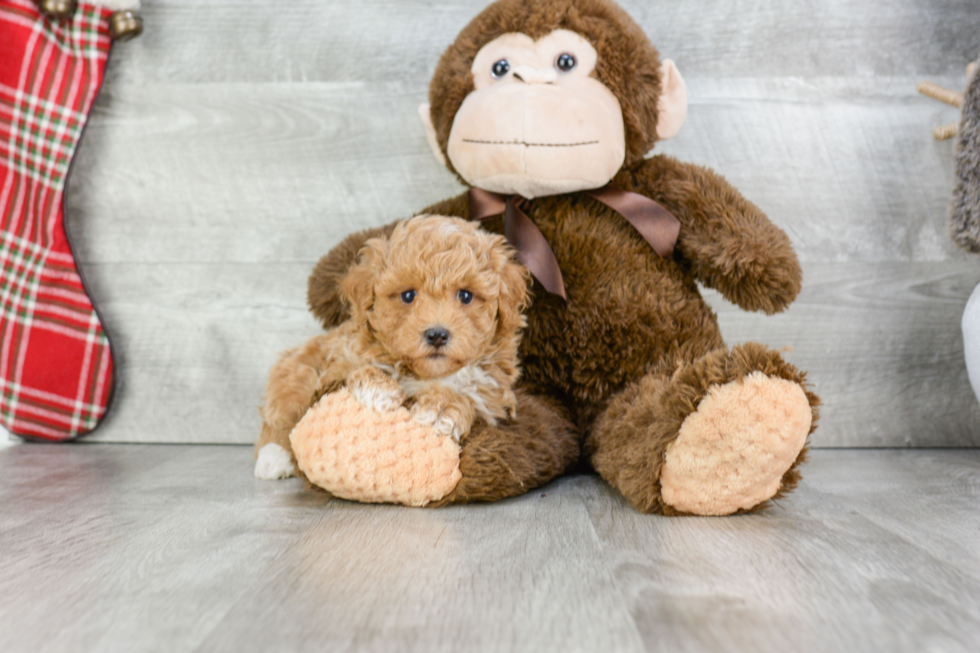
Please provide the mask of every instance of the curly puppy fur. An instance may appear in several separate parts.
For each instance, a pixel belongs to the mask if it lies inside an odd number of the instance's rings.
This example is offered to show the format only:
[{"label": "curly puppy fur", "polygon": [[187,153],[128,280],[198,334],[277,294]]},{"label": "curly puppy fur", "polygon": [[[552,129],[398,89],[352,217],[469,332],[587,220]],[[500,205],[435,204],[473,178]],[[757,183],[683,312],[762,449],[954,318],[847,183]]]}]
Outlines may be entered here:
[{"label": "curly puppy fur", "polygon": [[[517,353],[525,320],[522,311],[528,300],[528,272],[515,259],[504,238],[481,230],[476,225],[459,219],[426,215],[396,224],[389,234],[365,241],[354,264],[339,280],[338,293],[351,315],[340,325],[283,354],[270,372],[262,414],[264,422],[256,453],[270,441],[290,451],[288,434],[318,397],[347,385],[355,397],[376,410],[391,410],[409,400],[415,418],[459,439],[477,416],[490,425],[514,416],[517,400],[512,387],[519,374]],[[443,332],[444,337],[431,338],[434,328]]]}]

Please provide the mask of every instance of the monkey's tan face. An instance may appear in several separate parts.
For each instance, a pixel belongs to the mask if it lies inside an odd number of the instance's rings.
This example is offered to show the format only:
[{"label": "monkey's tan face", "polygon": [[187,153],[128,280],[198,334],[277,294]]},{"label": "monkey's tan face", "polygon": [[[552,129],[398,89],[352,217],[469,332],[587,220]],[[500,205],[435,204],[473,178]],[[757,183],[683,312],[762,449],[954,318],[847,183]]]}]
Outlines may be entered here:
[{"label": "monkey's tan face", "polygon": [[626,150],[621,106],[611,91],[593,76],[598,53],[588,41],[572,31],[556,30],[537,41],[517,32],[503,35],[480,48],[472,68],[475,90],[466,97],[453,121],[447,151],[454,168],[470,185],[503,194],[517,193],[527,198],[598,188],[606,184],[622,166]]}]

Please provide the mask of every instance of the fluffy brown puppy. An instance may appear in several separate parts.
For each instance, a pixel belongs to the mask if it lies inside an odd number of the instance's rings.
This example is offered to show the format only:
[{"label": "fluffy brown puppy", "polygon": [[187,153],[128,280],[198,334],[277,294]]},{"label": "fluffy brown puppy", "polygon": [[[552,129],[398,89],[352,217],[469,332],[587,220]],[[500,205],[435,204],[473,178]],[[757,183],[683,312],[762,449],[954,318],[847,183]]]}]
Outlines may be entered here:
[{"label": "fluffy brown puppy", "polygon": [[[804,375],[764,345],[751,343],[727,349],[713,313],[699,294],[698,283],[711,287],[744,309],[774,313],[784,310],[800,291],[801,271],[787,236],[715,172],[665,156],[644,157],[658,139],[670,137],[683,121],[687,105],[684,84],[672,61],[664,60],[629,16],[609,0],[498,0],[467,25],[439,61],[422,114],[436,155],[472,190],[425,210],[470,219],[476,189],[498,194],[500,214],[506,196],[534,200],[519,203],[552,249],[564,282],[548,284],[567,301],[537,281],[521,351],[523,372],[518,391],[519,419],[494,426],[478,422],[462,444],[459,484],[442,502],[494,500],[525,491],[566,471],[581,455],[640,511],[672,514],[728,514],[755,510],[796,486],[808,436],[816,426],[818,398],[806,388]],[[314,314],[329,328],[347,317],[338,283],[364,241],[391,228],[354,234],[323,258],[310,278],[309,301]],[[589,192],[607,184],[619,194],[664,206],[680,225],[662,254],[625,217]],[[485,219],[483,227],[501,234],[514,212]],[[542,257],[540,250],[521,252],[529,267]]]},{"label": "fluffy brown puppy", "polygon": [[282,355],[270,372],[262,414],[263,426],[257,445],[255,475],[260,478],[282,478],[296,473],[288,435],[315,398],[346,385],[351,394],[364,405],[382,413],[407,404],[416,421],[458,441],[477,417],[489,425],[513,417],[517,403],[512,387],[518,376],[517,352],[525,319],[521,312],[528,299],[528,276],[502,237],[482,231],[472,222],[426,214],[397,224],[390,234],[365,241],[355,262],[340,281],[339,290],[350,310],[350,318],[335,328]]}]

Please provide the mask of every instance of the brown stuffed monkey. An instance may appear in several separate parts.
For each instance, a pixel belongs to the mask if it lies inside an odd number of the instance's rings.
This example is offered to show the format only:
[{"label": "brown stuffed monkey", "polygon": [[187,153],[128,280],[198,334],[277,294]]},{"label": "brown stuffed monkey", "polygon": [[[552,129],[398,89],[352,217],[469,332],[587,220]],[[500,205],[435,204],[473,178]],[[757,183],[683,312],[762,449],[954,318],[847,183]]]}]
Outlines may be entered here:
[{"label": "brown stuffed monkey", "polygon": [[[477,422],[460,443],[458,484],[435,504],[496,500],[526,492],[556,477],[583,460],[644,513],[722,515],[755,510],[796,487],[809,435],[816,427],[818,398],[806,387],[805,375],[764,345],[751,343],[727,349],[714,315],[696,288],[701,282],[744,309],[772,314],[784,310],[799,293],[802,272],[787,236],[715,172],[662,155],[644,158],[658,141],[678,131],[688,109],[685,86],[673,62],[663,59],[630,17],[610,0],[497,0],[467,25],[440,59],[421,113],[436,155],[470,190],[422,211],[481,220],[484,229],[506,234],[536,278],[521,352],[522,366],[516,418],[493,425]],[[339,324],[349,314],[338,293],[338,283],[366,240],[390,228],[353,233],[319,262],[309,282],[309,304],[326,328]]]}]

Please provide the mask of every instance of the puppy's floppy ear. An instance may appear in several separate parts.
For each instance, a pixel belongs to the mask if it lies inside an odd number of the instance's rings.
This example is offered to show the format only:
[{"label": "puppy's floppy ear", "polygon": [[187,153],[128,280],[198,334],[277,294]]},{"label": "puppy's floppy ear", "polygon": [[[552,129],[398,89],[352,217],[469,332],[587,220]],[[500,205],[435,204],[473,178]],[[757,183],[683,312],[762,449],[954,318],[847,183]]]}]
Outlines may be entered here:
[{"label": "puppy's floppy ear", "polygon": [[529,291],[530,273],[524,266],[517,262],[515,253],[502,236],[494,236],[494,242],[491,250],[491,254],[495,270],[499,276],[501,284],[498,299],[498,333],[505,334],[513,333],[527,323],[521,311],[528,305],[530,298]]},{"label": "puppy's floppy ear", "polygon": [[350,308],[351,316],[358,325],[364,325],[367,321],[368,313],[374,305],[375,297],[374,287],[376,279],[383,268],[386,258],[388,241],[384,238],[374,238],[367,240],[359,251],[356,263],[349,268],[346,274],[339,282],[341,296]]}]

